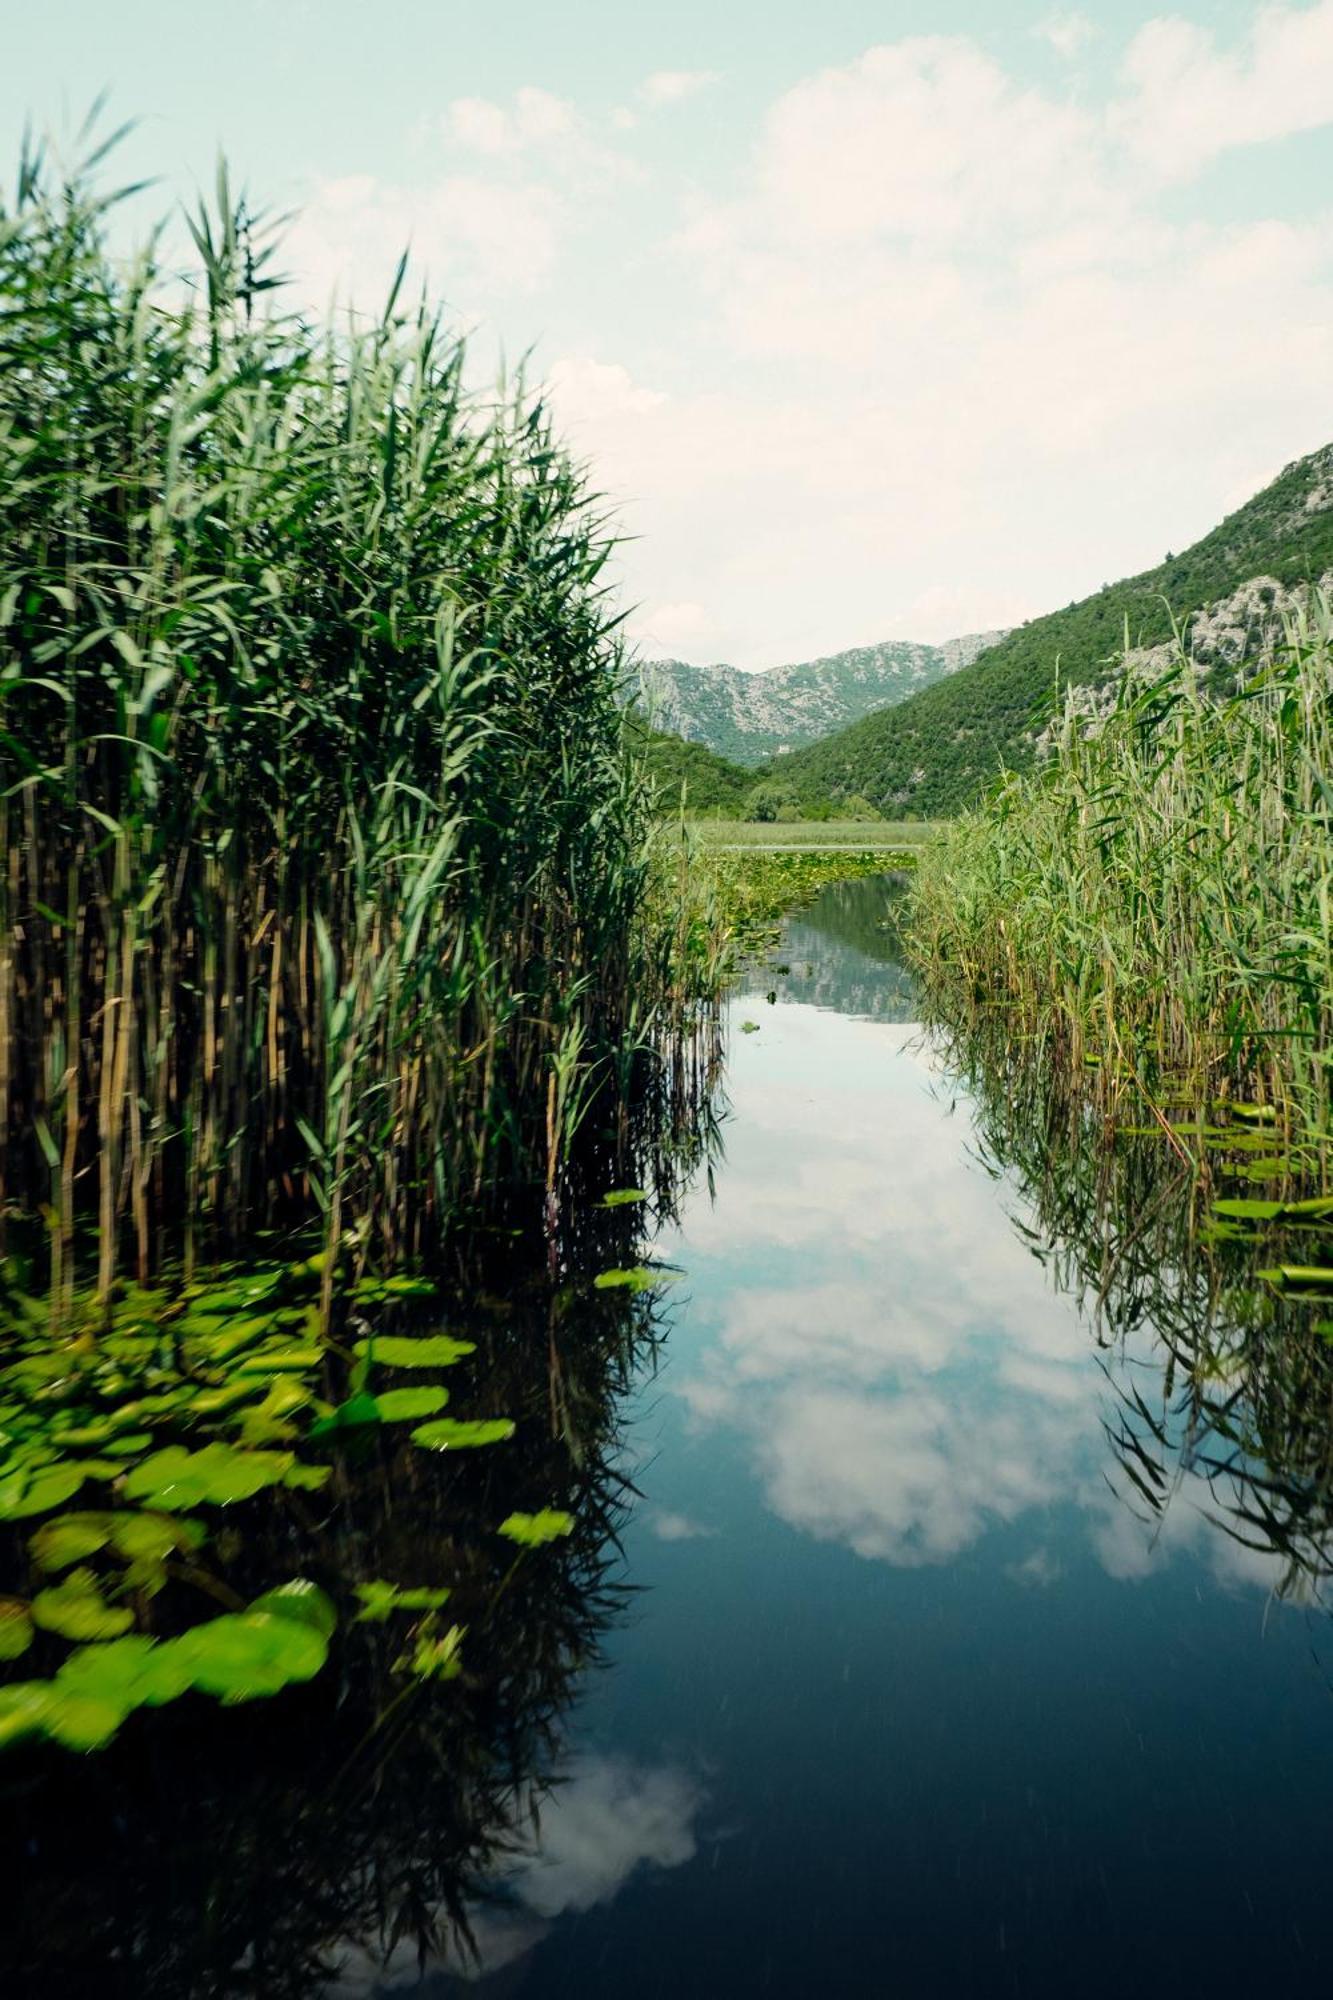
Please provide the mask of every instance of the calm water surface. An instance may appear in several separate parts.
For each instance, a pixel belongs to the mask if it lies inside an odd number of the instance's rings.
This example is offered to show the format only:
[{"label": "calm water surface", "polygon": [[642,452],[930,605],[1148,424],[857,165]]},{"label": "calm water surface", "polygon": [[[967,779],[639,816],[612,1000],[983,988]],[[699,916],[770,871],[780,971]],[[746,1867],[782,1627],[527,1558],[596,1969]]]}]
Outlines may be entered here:
[{"label": "calm water surface", "polygon": [[[660,1251],[685,1269],[659,1367],[631,1402],[627,1436],[640,1495],[624,1536],[626,1576],[637,1592],[575,1714],[562,1785],[544,1812],[539,1850],[514,1862],[501,1904],[476,1916],[482,1966],[471,1980],[428,1973],[427,1990],[543,1995],[1035,1995],[1318,1991],[1333,1967],[1327,1852],[1333,1784],[1333,1650],[1322,1611],[1275,1595],[1282,1562],[1226,1532],[1201,1473],[1177,1467],[1160,1512],[1145,1519],[1108,1443],[1126,1390],[1162,1377],[1152,1328],[1108,1346],[1028,1246],[1023,1199],[979,1160],[969,1104],[951,1094],[913,1022],[913,992],[882,931],[883,887],[844,885],[787,928],[781,976],[762,975],[733,1000],[726,1161]],[[400,1991],[349,1964],[337,1992]]]}]

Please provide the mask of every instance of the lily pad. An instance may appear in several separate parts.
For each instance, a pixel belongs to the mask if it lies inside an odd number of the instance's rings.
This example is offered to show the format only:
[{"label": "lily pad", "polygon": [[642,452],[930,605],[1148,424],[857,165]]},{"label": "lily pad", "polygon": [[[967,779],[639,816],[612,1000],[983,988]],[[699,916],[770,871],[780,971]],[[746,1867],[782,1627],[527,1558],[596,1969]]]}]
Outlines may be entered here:
[{"label": "lily pad", "polygon": [[307,1435],[314,1442],[344,1431],[362,1429],[377,1425],[382,1419],[376,1398],[364,1390],[348,1398],[331,1413],[312,1424]]},{"label": "lily pad", "polygon": [[44,1731],[51,1703],[49,1682],[19,1682],[0,1687],[0,1750]]},{"label": "lily pad", "polygon": [[280,1483],[293,1464],[293,1454],[260,1450],[248,1451],[216,1441],[195,1452],[180,1446],[169,1446],[151,1456],[129,1474],[125,1489],[127,1497],[147,1501],[151,1506],[173,1512],[207,1504],[226,1506],[252,1497],[263,1489]]},{"label": "lily pad", "polygon": [[21,1468],[0,1478],[0,1519],[21,1519],[48,1512],[70,1499],[83,1483],[89,1472],[87,1464],[55,1464]]},{"label": "lily pad", "polygon": [[369,1355],[378,1364],[392,1368],[416,1368],[449,1366],[475,1351],[475,1343],[445,1335],[422,1336],[383,1336],[359,1339],[354,1348],[358,1355]]},{"label": "lily pad", "polygon": [[74,1570],[63,1583],[49,1586],[36,1594],[31,1605],[31,1618],[35,1625],[76,1642],[116,1638],[127,1632],[133,1624],[133,1613],[128,1608],[106,1604],[91,1570]]},{"label": "lily pad", "polygon": [[461,1644],[467,1628],[455,1624],[442,1634],[427,1629],[419,1636],[411,1654],[402,1656],[395,1664],[395,1670],[408,1672],[419,1679],[454,1680],[462,1673]]},{"label": "lily pad", "polygon": [[39,1528],[29,1539],[29,1549],[35,1561],[44,1569],[58,1571],[83,1560],[106,1546],[110,1539],[112,1518],[108,1513],[67,1513]]},{"label": "lily pad", "polygon": [[610,1269],[599,1274],[592,1280],[596,1289],[627,1289],[635,1293],[647,1290],[658,1284],[674,1282],[683,1276],[683,1272],[665,1267],[653,1266],[641,1266],[624,1269]]},{"label": "lily pad", "polygon": [[173,1552],[194,1550],[200,1547],[207,1537],[203,1524],[191,1518],[179,1519],[165,1514],[146,1511],[127,1511],[110,1515],[112,1547],[127,1560],[138,1562],[162,1562]]},{"label": "lily pad", "polygon": [[313,1346],[300,1346],[273,1350],[263,1350],[246,1356],[237,1366],[242,1375],[257,1375],[283,1373],[306,1373],[319,1366],[323,1358],[322,1350]]},{"label": "lily pad", "polygon": [[224,1615],[193,1629],[176,1642],[190,1665],[190,1685],[231,1705],[276,1694],[292,1683],[307,1681],[320,1671],[327,1657],[327,1639],[314,1623],[287,1611],[254,1606],[242,1613]]},{"label": "lily pad", "polygon": [[432,1415],[445,1407],[448,1401],[448,1391],[441,1385],[424,1385],[420,1387],[391,1389],[381,1392],[373,1398],[382,1421],[387,1422],[404,1421]]},{"label": "lily pad", "polygon": [[447,1587],[403,1587],[380,1578],[356,1585],[356,1592],[362,1607],[356,1616],[356,1623],[384,1623],[394,1611],[426,1611],[440,1608],[449,1598],[450,1593]]},{"label": "lily pad", "polygon": [[306,1465],[297,1460],[283,1476],[282,1484],[289,1489],[314,1491],[322,1488],[332,1476],[332,1467],[328,1465]]},{"label": "lily pad", "polygon": [[0,1661],[8,1661],[21,1657],[32,1643],[33,1627],[28,1606],[20,1600],[12,1598],[0,1598]]},{"label": "lily pad", "polygon": [[399,1297],[420,1297],[435,1296],[437,1286],[428,1279],[403,1275],[385,1278],[363,1277],[353,1288],[353,1297],[361,1302],[374,1302]]},{"label": "lily pad", "polygon": [[570,1534],[575,1524],[573,1515],[565,1511],[547,1508],[531,1514],[520,1512],[511,1513],[500,1525],[498,1532],[524,1547],[539,1547]]},{"label": "lily pad", "polygon": [[162,1706],[184,1693],[192,1685],[192,1666],[177,1640],[160,1642],[143,1635],[133,1634],[105,1643],[85,1646],[72,1653],[58,1670],[55,1687],[118,1707],[125,1713],[141,1706]]},{"label": "lily pad", "polygon": [[419,1426],[411,1432],[412,1441],[426,1448],[439,1451],[480,1447],[506,1441],[514,1435],[515,1424],[507,1419],[461,1421],[456,1419],[442,1418]]},{"label": "lily pad", "polygon": [[0,1748],[33,1735],[45,1735],[69,1749],[87,1751],[103,1747],[118,1730],[126,1711],[118,1704],[59,1687],[50,1681],[35,1681],[0,1687]]},{"label": "lily pad", "polygon": [[308,1579],[298,1578],[273,1588],[254,1601],[249,1608],[250,1614],[269,1613],[291,1619],[313,1630],[327,1641],[336,1629],[337,1615],[333,1602],[324,1590]]}]

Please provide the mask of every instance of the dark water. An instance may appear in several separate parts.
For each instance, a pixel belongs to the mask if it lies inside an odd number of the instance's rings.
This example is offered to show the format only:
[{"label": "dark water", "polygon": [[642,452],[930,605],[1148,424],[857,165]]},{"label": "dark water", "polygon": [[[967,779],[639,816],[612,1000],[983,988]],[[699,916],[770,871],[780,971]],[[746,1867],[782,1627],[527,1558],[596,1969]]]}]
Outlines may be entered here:
[{"label": "dark water", "polygon": [[[552,1501],[576,1514],[577,1533],[504,1574],[511,1551],[457,1600],[475,1673],[383,1712],[397,1640],[370,1627],[310,1690],[266,1704],[137,1717],[110,1753],[8,1781],[3,1797],[6,1922],[25,1994],[302,2000],[401,1993],[549,1996],[1030,1996],[1321,1992],[1333,1968],[1328,1842],[1333,1783],[1333,1646],[1320,1592],[1329,1566],[1333,1403],[1326,1345],[1261,1338],[1232,1319],[1216,1270],[1180,1247],[1188,1191],[1163,1177],[1161,1149],[1110,1161],[1097,1131],[981,1077],[975,1099],[913,1023],[918,1001],[895,949],[887,885],[864,881],[828,889],[732,1002],[725,1148],[652,1251],[686,1273],[628,1339],[605,1292],[488,1301],[493,1333],[476,1328],[496,1405],[519,1417],[521,1449],[445,1469],[407,1459],[352,1467],[337,1522],[283,1559],[312,1573],[442,1577],[479,1522]],[[477,1950],[460,1970],[459,1919]]]},{"label": "dark water", "polygon": [[[1031,1995],[1317,1991],[1333,1969],[1328,1847],[1333,1786],[1333,1644],[1313,1591],[1263,1529],[1228,1516],[1226,1500],[1263,1466],[1223,1474],[1167,1437],[1163,1490],[1147,1505],[1120,1465],[1126,1395],[1161,1401],[1164,1351],[1153,1325],[1100,1336],[1021,1233],[1032,1205],[980,1161],[969,1103],[953,1099],[910,1021],[910,982],[894,958],[879,885],[843,885],[788,927],[785,977],[760,976],[734,1000],[730,1074],[731,1120],[714,1202],[698,1191],[664,1250],[688,1270],[659,1369],[633,1396],[628,1434],[640,1496],[624,1536],[626,1573],[640,1592],[579,1704],[539,1845],[505,1872],[507,1905],[479,1915],[476,1991],[525,1995]],[[347,1964],[337,1993],[399,1990]]]}]

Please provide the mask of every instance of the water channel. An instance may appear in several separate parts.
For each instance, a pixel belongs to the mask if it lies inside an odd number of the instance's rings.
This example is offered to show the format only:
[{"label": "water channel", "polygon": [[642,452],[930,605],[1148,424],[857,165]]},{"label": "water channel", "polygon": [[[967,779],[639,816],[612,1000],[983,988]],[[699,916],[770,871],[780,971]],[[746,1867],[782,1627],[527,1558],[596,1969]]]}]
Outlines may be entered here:
[{"label": "water channel", "polygon": [[[683,1274],[650,1311],[657,1333],[579,1377],[576,1339],[533,1387],[523,1459],[483,1453],[437,1479],[411,1457],[366,1461],[335,1537],[263,1559],[321,1575],[445,1576],[469,1524],[566,1490],[548,1405],[557,1390],[579,1444],[579,1534],[505,1573],[463,1650],[503,1662],[492,1682],[442,1684],[381,1721],[396,1664],[388,1627],[355,1628],[343,1667],[274,1702],[136,1716],[109,1752],[59,1761],[44,1793],[22,1775],[5,1790],[8,1920],[24,1993],[145,1999],[382,2000],[389,1994],[807,2000],[807,1996],[1196,1995],[1238,1982],[1276,1996],[1316,1991],[1333,1970],[1326,1839],[1333,1788],[1333,1645],[1321,1595],[1328,1567],[1333,1411],[1323,1346],[1297,1377],[1278,1342],[1257,1368],[1237,1349],[1213,1267],[1179,1256],[1154,1164],[1105,1179],[1097,1146],[1052,1147],[1041,1109],[970,1091],[916,1018],[920,1002],[894,944],[891,883],[874,879],[828,887],[730,998],[722,1143],[650,1250]],[[517,1417],[535,1341],[502,1297],[484,1379]],[[515,1830],[499,1859],[485,1832],[509,1819]]]},{"label": "water channel", "polygon": [[[1062,1286],[1023,1192],[980,1143],[972,1112],[914,1022],[915,994],[886,929],[882,883],[838,884],[787,926],[781,949],[732,999],[725,1160],[658,1251],[685,1271],[662,1352],[626,1408],[625,1442],[639,1496],[624,1531],[624,1570],[636,1593],[581,1696],[537,1845],[505,1871],[500,1902],[477,1913],[480,1964],[464,1979],[428,1974],[427,1991],[552,1995],[1118,1995],[1164,1989],[1199,1995],[1238,1978],[1266,1993],[1304,1993],[1333,1968],[1325,1851],[1333,1784],[1333,1644],[1309,1576],[1292,1587],[1288,1557],[1226,1517],[1201,1455],[1181,1452],[1164,1491],[1146,1506],[1113,1449],[1128,1398],[1161,1399],[1164,1356],[1153,1324],[1107,1329]],[[347,1966],[337,1992],[401,1990]]]}]

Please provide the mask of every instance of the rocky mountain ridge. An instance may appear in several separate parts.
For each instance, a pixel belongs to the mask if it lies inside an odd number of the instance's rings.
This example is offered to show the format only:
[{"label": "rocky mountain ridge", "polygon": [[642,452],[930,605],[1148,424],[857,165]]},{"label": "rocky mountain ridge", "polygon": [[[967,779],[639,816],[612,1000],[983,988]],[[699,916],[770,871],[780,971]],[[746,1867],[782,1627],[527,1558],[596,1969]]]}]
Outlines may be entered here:
[{"label": "rocky mountain ridge", "polygon": [[1006,635],[1002,630],[968,635],[938,645],[892,640],[752,674],[725,664],[700,666],[676,660],[641,661],[632,690],[634,700],[656,727],[705,746],[722,756],[750,767],[797,750],[869,714],[900,701],[967,665]]}]

